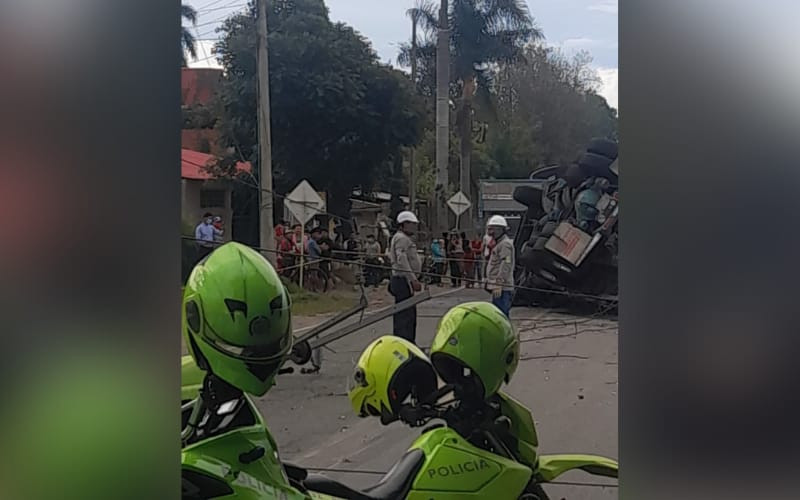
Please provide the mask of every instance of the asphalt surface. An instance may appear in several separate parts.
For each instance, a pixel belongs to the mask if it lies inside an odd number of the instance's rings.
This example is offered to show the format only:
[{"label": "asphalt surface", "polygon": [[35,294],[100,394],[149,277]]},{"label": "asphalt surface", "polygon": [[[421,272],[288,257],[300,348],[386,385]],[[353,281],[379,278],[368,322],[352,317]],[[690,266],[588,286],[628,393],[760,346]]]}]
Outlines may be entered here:
[{"label": "asphalt surface", "polygon": [[[537,426],[540,453],[592,453],[617,458],[618,440],[617,322],[593,316],[576,316],[537,308],[513,308],[511,317],[523,341],[519,368],[506,391],[531,409]],[[386,471],[400,458],[420,432],[398,422],[382,427],[377,418],[362,419],[355,416],[346,396],[354,365],[362,350],[372,340],[391,331],[391,317],[330,344],[331,351],[325,351],[321,373],[307,375],[296,373],[279,377],[278,384],[258,404],[278,444],[283,459],[308,467],[371,471]],[[430,345],[439,319],[451,307],[459,303],[474,300],[488,300],[488,294],[480,290],[433,288],[434,298],[418,306],[417,342],[422,348]],[[545,487],[552,500],[617,499],[617,487],[561,485],[552,484]],[[373,474],[326,472],[324,473],[358,489],[376,483],[381,476]],[[615,485],[616,481],[572,471],[558,479],[562,481]]]}]

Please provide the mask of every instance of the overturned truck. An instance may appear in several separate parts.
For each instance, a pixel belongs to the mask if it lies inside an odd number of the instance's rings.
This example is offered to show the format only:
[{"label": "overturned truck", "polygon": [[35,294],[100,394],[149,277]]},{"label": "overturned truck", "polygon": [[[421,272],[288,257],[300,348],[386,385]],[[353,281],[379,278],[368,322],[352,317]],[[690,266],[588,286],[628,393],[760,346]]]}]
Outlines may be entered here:
[{"label": "overturned truck", "polygon": [[618,249],[618,148],[615,142],[603,139],[593,139],[577,163],[564,167],[550,167],[533,172],[530,178],[540,181],[536,186],[519,186],[514,192],[514,199],[528,208],[523,215],[514,240],[517,259],[516,282],[520,287],[515,295],[515,305],[526,305],[558,302],[575,299],[615,302],[618,291],[617,263]]}]

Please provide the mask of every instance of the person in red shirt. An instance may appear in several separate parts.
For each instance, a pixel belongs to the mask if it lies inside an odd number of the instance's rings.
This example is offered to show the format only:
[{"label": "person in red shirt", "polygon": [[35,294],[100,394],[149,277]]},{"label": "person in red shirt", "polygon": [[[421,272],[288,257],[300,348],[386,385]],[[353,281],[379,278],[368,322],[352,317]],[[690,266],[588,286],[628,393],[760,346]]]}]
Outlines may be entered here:
[{"label": "person in red shirt", "polygon": [[308,252],[308,234],[304,232],[302,224],[296,224],[293,228],[293,232],[291,235],[291,241],[294,246],[294,253],[300,254],[302,248],[302,253],[307,254]]},{"label": "person in red shirt", "polygon": [[474,275],[468,277],[478,280],[476,282],[480,283],[482,281],[483,253],[483,243],[479,235],[475,235],[477,236],[471,240],[470,244],[474,257],[475,261],[474,270]]},{"label": "person in red shirt", "polygon": [[475,282],[474,280],[476,256],[470,240],[467,237],[465,233],[462,233],[462,237],[464,252],[463,273],[466,288],[472,288]]},{"label": "person in red shirt", "polygon": [[275,226],[275,233],[277,256],[276,260],[279,273],[283,271],[287,265],[292,265],[288,261],[293,260],[291,256],[293,249],[292,243],[287,236],[285,225],[282,222]]}]

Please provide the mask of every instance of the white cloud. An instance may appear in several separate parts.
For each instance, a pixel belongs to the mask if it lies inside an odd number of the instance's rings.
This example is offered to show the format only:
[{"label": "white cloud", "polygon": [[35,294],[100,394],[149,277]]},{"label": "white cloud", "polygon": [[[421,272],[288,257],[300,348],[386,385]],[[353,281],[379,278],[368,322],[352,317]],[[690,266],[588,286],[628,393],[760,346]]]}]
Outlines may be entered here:
[{"label": "white cloud", "polygon": [[577,38],[570,38],[563,41],[561,45],[566,48],[572,48],[581,47],[592,46],[597,44],[598,40],[586,37],[579,37]]},{"label": "white cloud", "polygon": [[576,38],[569,38],[561,42],[560,46],[566,49],[574,49],[576,50],[588,48],[609,48],[614,49],[618,47],[617,41],[613,40],[598,39],[586,37],[578,37]]},{"label": "white cloud", "polygon": [[599,94],[604,97],[611,107],[618,109],[618,68],[597,68],[597,73],[601,80],[601,84],[599,90]]},{"label": "white cloud", "polygon": [[611,14],[618,14],[618,0],[602,0],[597,3],[588,6],[588,10]]}]

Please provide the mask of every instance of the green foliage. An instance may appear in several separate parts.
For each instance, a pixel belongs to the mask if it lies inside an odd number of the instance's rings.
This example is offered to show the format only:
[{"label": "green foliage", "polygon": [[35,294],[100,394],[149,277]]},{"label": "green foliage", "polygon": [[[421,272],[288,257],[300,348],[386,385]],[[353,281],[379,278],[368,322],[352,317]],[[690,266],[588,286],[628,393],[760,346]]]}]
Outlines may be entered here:
[{"label": "green foliage", "polygon": [[[595,136],[617,138],[617,114],[597,93],[598,77],[590,66],[591,58],[584,52],[569,60],[558,51],[537,42],[544,36],[535,26],[523,2],[511,0],[451,0],[449,14],[451,28],[451,71],[450,96],[458,108],[452,115],[457,121],[478,120],[490,124],[486,143],[461,148],[461,138],[469,128],[467,122],[456,128],[459,133],[451,142],[451,149],[472,156],[472,178],[487,177],[519,178],[528,176],[532,170],[544,165],[574,161],[577,153]],[[422,38],[418,48],[418,87],[431,106],[436,91],[436,31],[438,2],[421,7],[424,12],[417,12]],[[426,140],[419,149],[418,160],[422,192],[429,193],[433,153],[432,144]],[[404,66],[411,66],[411,44],[403,44],[397,61]],[[477,84],[474,100],[463,95],[464,85],[473,76]],[[457,169],[450,173],[450,179],[458,179]]]},{"label": "green foliage", "polygon": [[574,161],[592,137],[617,138],[617,114],[597,92],[599,80],[590,66],[591,58],[584,52],[570,59],[555,49],[539,45],[532,45],[525,49],[524,60],[498,67],[492,92],[500,121],[490,130],[488,143],[492,156],[500,167],[498,175],[504,177],[525,177],[536,168],[547,165]]},{"label": "green foliage", "polygon": [[[272,0],[268,5],[271,116],[274,185],[277,192],[287,192],[303,177],[319,188],[328,190],[328,211],[344,215],[351,190],[355,185],[370,186],[374,179],[389,175],[387,160],[402,147],[416,144],[421,136],[425,105],[414,94],[411,84],[402,73],[378,62],[376,55],[366,40],[346,24],[330,22],[323,0]],[[224,117],[218,125],[225,147],[232,146],[257,166],[256,71],[256,33],[253,9],[248,13],[229,18],[222,27],[223,36],[216,48],[226,71],[219,98]]]},{"label": "green foliage", "polygon": [[[459,98],[465,81],[474,77],[491,77],[491,64],[518,60],[526,43],[543,37],[542,33],[535,25],[523,0],[451,0],[449,10],[451,69],[451,99]],[[409,14],[416,16],[421,26],[422,39],[418,47],[418,84],[422,95],[435,96],[436,80],[436,38],[439,2],[423,2]],[[411,45],[407,43],[401,46],[398,62],[405,67],[411,66]]]},{"label": "green foliage", "polygon": [[213,108],[200,104],[196,104],[189,106],[182,106],[183,129],[209,129],[214,128],[217,120],[217,115]]}]

